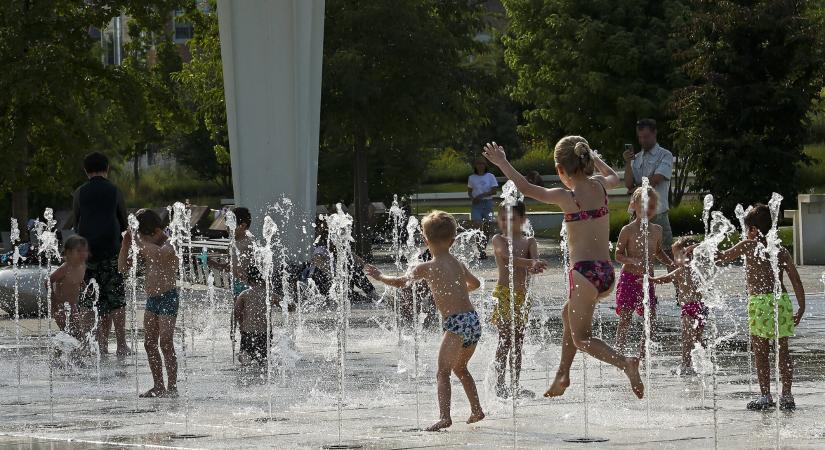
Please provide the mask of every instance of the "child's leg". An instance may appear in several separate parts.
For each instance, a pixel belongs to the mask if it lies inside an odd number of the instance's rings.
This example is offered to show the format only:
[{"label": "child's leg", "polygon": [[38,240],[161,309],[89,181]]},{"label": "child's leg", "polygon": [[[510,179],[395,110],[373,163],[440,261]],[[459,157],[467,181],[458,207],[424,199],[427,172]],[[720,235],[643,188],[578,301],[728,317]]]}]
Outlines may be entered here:
[{"label": "child's leg", "polygon": [[644,387],[638,370],[639,360],[635,358],[626,358],[601,340],[592,336],[592,317],[597,301],[598,292],[595,286],[580,273],[576,271],[572,271],[574,289],[571,290],[568,313],[570,324],[572,339],[577,348],[604,362],[623,370],[630,380],[632,389],[638,398],[643,398]]},{"label": "child's leg", "polygon": [[468,424],[480,421],[484,418],[484,414],[480,404],[477,388],[474,379],[466,367],[475,350],[476,346],[475,344],[469,347],[465,347],[461,346],[454,363],[453,370],[461,383],[468,398],[471,408],[471,414],[467,421]]},{"label": "child's leg", "polygon": [[126,320],[125,307],[120,307],[112,312],[111,315],[113,321],[117,344],[117,355],[128,355],[130,352],[126,339],[126,335],[125,324]]},{"label": "child's leg", "polygon": [[504,389],[506,378],[506,371],[508,355],[510,351],[510,346],[511,342],[510,335],[510,326],[509,322],[501,319],[497,321],[498,336],[498,345],[495,357],[495,368],[497,375],[497,390]]},{"label": "child's leg", "polygon": [[176,316],[172,315],[158,315],[159,333],[160,349],[163,354],[164,362],[167,372],[167,390],[176,393],[177,373],[177,362],[176,355],[173,343],[173,339],[176,320]]},{"label": "child's leg", "polygon": [[562,396],[566,389],[570,385],[569,374],[577,349],[573,341],[570,325],[569,312],[570,301],[567,301],[564,306],[561,313],[563,324],[563,329],[562,346],[559,367],[555,379],[544,395],[546,397]]},{"label": "child's leg", "polygon": [[682,335],[682,368],[687,368],[692,367],[692,356],[691,352],[694,347],[694,338],[695,334],[692,329],[693,319],[687,316],[681,317]]},{"label": "child's leg", "polygon": [[63,303],[52,301],[51,306],[51,315],[53,319],[57,325],[59,330],[65,331],[66,327],[66,316],[64,307]]},{"label": "child's leg", "polygon": [[148,361],[154,384],[153,388],[141,396],[148,397],[155,397],[163,394],[165,391],[160,353],[158,349],[159,331],[159,323],[157,315],[149,311],[145,311],[144,316],[144,347],[146,351]]},{"label": "child's leg", "polygon": [[619,316],[620,318],[617,328],[615,346],[618,352],[624,354],[625,350],[628,331],[632,321],[633,310],[630,308],[626,308],[621,311]]},{"label": "child's leg", "polygon": [[98,325],[97,336],[101,354],[108,354],[108,348],[109,330],[111,326],[112,322],[112,318],[110,314],[104,315],[99,315],[99,320]]},{"label": "child's leg", "polygon": [[[656,315],[655,308],[650,308],[650,338],[652,342],[655,334],[656,327],[655,329],[656,321]],[[643,331],[640,344],[640,354],[639,358],[644,359],[646,355],[646,345],[647,337]]]},{"label": "child's leg", "polygon": [[793,360],[789,353],[789,339],[785,337],[779,339],[779,354],[780,372],[782,380],[782,395],[791,395],[793,372]]},{"label": "child's leg", "polygon": [[428,431],[437,431],[443,428],[447,428],[452,424],[450,410],[451,394],[450,373],[455,365],[458,355],[462,348],[463,340],[458,336],[449,332],[445,332],[439,352],[437,372],[437,383],[439,410],[440,420],[425,430]]},{"label": "child's leg", "polygon": [[754,356],[754,362],[756,369],[761,395],[770,395],[770,365],[769,361],[770,343],[768,339],[755,336],[751,336],[752,340],[752,349]]},{"label": "child's leg", "polygon": [[522,365],[522,357],[523,345],[525,334],[525,328],[523,324],[516,329],[515,340],[515,346],[513,350],[514,354],[514,361],[515,365],[513,375],[515,377],[516,383],[520,380],[520,373]]}]

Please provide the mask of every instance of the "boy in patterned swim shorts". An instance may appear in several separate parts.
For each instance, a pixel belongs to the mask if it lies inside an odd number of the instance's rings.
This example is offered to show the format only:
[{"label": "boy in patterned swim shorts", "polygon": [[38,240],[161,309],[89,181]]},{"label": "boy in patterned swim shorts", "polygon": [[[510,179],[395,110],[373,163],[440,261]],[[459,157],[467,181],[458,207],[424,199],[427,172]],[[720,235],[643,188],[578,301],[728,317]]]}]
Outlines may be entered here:
[{"label": "boy in patterned swim shorts", "polygon": [[[179,299],[176,281],[178,258],[168,238],[164,233],[161,219],[153,210],[141,209],[135,215],[138,221],[138,236],[132,236],[131,231],[126,231],[118,258],[118,267],[121,273],[125,273],[130,269],[132,261],[129,255],[133,238],[137,243],[138,257],[145,269],[145,286],[147,297],[144,315],[144,345],[154,384],[153,388],[139,397],[165,397],[174,398],[178,396],[177,385],[177,361],[173,341],[175,326],[179,305]],[[164,385],[163,373],[164,362],[167,370],[168,385]],[[161,352],[164,358],[161,362]]]},{"label": "boy in patterned swim shorts", "polygon": [[456,374],[463,386],[471,407],[471,414],[466,423],[480,422],[485,416],[480,405],[478,394],[474,379],[468,370],[467,365],[474,352],[481,335],[481,325],[477,314],[469,298],[469,292],[481,286],[479,280],[460,262],[450,252],[450,248],[455,238],[457,226],[455,219],[448,213],[441,211],[432,211],[422,221],[422,228],[426,244],[433,256],[432,260],[417,265],[409,273],[399,277],[386,276],[373,266],[365,266],[366,273],[378,281],[400,289],[416,280],[425,280],[431,289],[435,304],[443,318],[444,337],[439,351],[437,375],[440,420],[425,430],[434,432],[452,425],[450,410],[451,396],[450,375],[451,371]]},{"label": "boy in patterned swim shorts", "polygon": [[[531,303],[527,297],[527,283],[528,273],[534,274],[543,272],[547,265],[538,258],[537,241],[532,237],[525,237],[522,230],[526,219],[526,210],[524,202],[518,202],[512,209],[512,234],[513,268],[514,276],[512,282],[515,292],[510,292],[511,281],[509,268],[510,248],[507,235],[508,229],[507,208],[500,205],[497,217],[498,225],[501,232],[493,237],[492,241],[498,272],[498,282],[492,294],[498,301],[492,312],[491,320],[498,330],[499,342],[495,357],[495,366],[497,375],[496,392],[497,397],[505,398],[510,395],[510,389],[505,385],[508,356],[512,352],[511,367],[511,376],[516,387],[520,375],[524,334]],[[525,389],[512,394],[518,397],[534,397],[533,393]],[[515,300],[512,308],[515,315],[515,322],[511,324],[511,300]],[[515,333],[511,338],[511,326]]]},{"label": "boy in patterned swim shorts", "polygon": [[[761,394],[759,398],[746,404],[748,410],[763,410],[776,407],[770,392],[770,375],[771,365],[769,359],[770,349],[776,337],[775,307],[778,309],[779,356],[782,391],[779,404],[781,410],[795,410],[795,402],[791,392],[793,369],[788,346],[788,338],[793,335],[805,311],[805,295],[802,283],[789,251],[780,245],[778,257],[779,269],[779,281],[775,278],[767,248],[766,236],[772,227],[772,215],[767,205],[758,204],[746,214],[744,222],[748,229],[747,238],[728,250],[719,253],[717,258],[721,262],[728,262],[744,257],[747,289],[749,296],[748,311],[749,331],[751,335],[752,347]],[[786,273],[792,285],[799,306],[795,315],[793,312],[793,306],[784,286],[783,277]],[[777,280],[782,288],[782,294],[777,298],[774,293]]]}]

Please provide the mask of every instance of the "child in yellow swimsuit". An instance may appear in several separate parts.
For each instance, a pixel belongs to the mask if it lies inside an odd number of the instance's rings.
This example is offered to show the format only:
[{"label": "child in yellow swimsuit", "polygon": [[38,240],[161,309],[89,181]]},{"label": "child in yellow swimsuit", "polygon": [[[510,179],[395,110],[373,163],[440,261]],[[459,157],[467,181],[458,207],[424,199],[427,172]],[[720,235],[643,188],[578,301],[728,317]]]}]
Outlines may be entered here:
[{"label": "child in yellow swimsuit", "polygon": [[[747,238],[730,249],[719,254],[718,261],[725,262],[744,257],[749,300],[748,309],[749,329],[761,395],[758,399],[747,403],[747,410],[763,410],[776,407],[770,392],[770,377],[771,365],[769,355],[772,344],[776,337],[776,324],[774,317],[778,309],[778,329],[779,355],[781,371],[782,391],[779,404],[781,410],[795,410],[795,402],[791,393],[792,381],[792,363],[788,346],[788,338],[794,335],[795,326],[799,324],[805,310],[805,295],[802,283],[789,251],[783,247],[779,248],[778,260],[779,268],[779,281],[775,277],[767,250],[766,236],[772,227],[772,218],[770,210],[767,205],[757,205],[745,216],[745,224],[748,228]],[[799,306],[795,315],[783,281],[785,273],[792,286]],[[780,282],[782,293],[777,297],[774,293],[776,281]],[[778,306],[775,311],[775,303],[778,299]]]},{"label": "child in yellow swimsuit", "polygon": [[[526,294],[528,273],[541,273],[547,265],[538,258],[537,243],[533,237],[525,237],[522,230],[526,217],[525,204],[519,201],[512,209],[512,225],[508,225],[507,210],[506,206],[500,206],[497,218],[500,233],[494,236],[492,241],[498,272],[498,282],[492,294],[498,301],[492,313],[491,320],[498,330],[499,342],[495,357],[497,377],[496,395],[505,399],[511,393],[505,384],[508,355],[513,351],[512,366],[512,377],[517,382],[520,373],[524,332],[530,307],[530,303]],[[508,234],[512,233],[513,260],[514,276],[512,282],[515,293],[510,291],[511,284],[509,267],[510,251],[508,240]],[[514,300],[513,310],[515,314],[514,331],[514,339],[511,339],[511,299]],[[529,395],[528,391],[515,392],[516,396]]]}]

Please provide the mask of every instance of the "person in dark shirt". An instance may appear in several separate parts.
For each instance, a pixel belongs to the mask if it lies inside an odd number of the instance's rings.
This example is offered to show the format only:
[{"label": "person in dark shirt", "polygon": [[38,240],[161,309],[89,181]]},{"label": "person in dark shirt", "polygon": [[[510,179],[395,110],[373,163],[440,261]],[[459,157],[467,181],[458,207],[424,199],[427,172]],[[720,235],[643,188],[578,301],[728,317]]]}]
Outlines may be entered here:
[{"label": "person in dark shirt", "polygon": [[[97,336],[101,353],[108,353],[108,338],[110,327],[114,325],[117,342],[117,355],[122,356],[128,355],[131,350],[127,347],[125,331],[125,292],[123,279],[117,265],[122,236],[128,225],[123,193],[107,179],[109,164],[107,157],[101,153],[93,152],[84,158],[84,168],[89,180],[75,191],[73,197],[74,228],[76,233],[85,238],[89,244],[90,257],[87,263],[85,279],[87,284],[93,277],[99,286],[99,296],[97,303],[99,323]],[[80,307],[92,309],[96,299],[88,297],[81,299]]]}]

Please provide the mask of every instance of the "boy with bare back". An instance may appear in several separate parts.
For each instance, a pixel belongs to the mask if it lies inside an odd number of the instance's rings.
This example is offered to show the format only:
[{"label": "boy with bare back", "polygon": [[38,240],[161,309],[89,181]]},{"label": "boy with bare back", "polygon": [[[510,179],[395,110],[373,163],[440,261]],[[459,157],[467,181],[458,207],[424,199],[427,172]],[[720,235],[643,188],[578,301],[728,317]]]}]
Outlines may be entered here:
[{"label": "boy with bare back", "polygon": [[[144,315],[145,348],[154,384],[150,390],[139,396],[143,398],[166,397],[173,398],[177,397],[177,361],[173,343],[173,338],[179,303],[176,279],[178,260],[173,247],[163,230],[162,220],[153,210],[141,209],[135,215],[138,221],[138,236],[132,236],[131,231],[126,231],[118,258],[118,268],[121,273],[127,273],[132,263],[129,254],[133,238],[137,244],[139,258],[145,269],[145,286],[147,297]],[[164,386],[163,375],[163,362],[166,366],[168,383]]]},{"label": "boy with bare back", "polygon": [[79,235],[68,238],[64,245],[64,263],[50,275],[49,280],[52,286],[51,313],[60,330],[79,340],[84,333],[84,327],[81,319],[82,315],[78,308],[78,302],[85,289],[85,282],[86,262],[89,256],[89,252],[87,240]]},{"label": "boy with bare back", "polygon": [[[266,289],[264,277],[255,265],[250,265],[245,278],[249,287],[238,296],[234,304],[234,319],[237,321],[241,336],[239,360],[244,365],[255,363],[261,365],[266,364],[268,352],[267,348]],[[274,307],[279,306],[281,298],[274,287],[270,287],[270,304]]]},{"label": "boy with bare back", "polygon": [[[748,319],[754,357],[761,394],[759,398],[748,403],[747,410],[764,410],[776,407],[770,392],[770,350],[778,330],[778,352],[782,386],[782,394],[779,401],[779,407],[783,410],[795,410],[795,402],[791,391],[792,387],[793,365],[788,346],[788,338],[795,335],[795,326],[798,326],[805,311],[805,293],[799,274],[789,251],[780,245],[778,256],[779,281],[775,276],[768,252],[766,237],[772,227],[772,215],[768,206],[759,203],[747,213],[744,220],[747,230],[747,237],[729,250],[721,252],[716,256],[719,262],[729,262],[743,257],[745,262],[746,282],[749,297],[748,308]],[[797,312],[793,314],[793,307],[784,282],[784,274],[788,277],[794,291],[798,304]],[[782,291],[778,296],[774,292],[777,281]],[[778,326],[775,319],[778,310]]]},{"label": "boy with bare back", "polygon": [[480,421],[485,417],[481,407],[475,382],[467,367],[468,363],[474,352],[481,335],[481,326],[478,315],[470,301],[468,292],[480,287],[480,281],[470,273],[468,269],[451,254],[449,250],[455,238],[457,226],[455,219],[448,213],[441,211],[432,211],[421,221],[425,242],[433,256],[432,260],[419,264],[410,273],[399,277],[386,276],[373,266],[366,266],[365,271],[376,280],[397,288],[401,288],[416,280],[425,280],[433,293],[434,301],[443,318],[444,337],[439,351],[437,375],[440,420],[425,430],[434,432],[452,425],[450,410],[451,396],[450,372],[454,372],[461,382],[471,405],[471,414],[467,422],[468,424]]},{"label": "boy with bare back", "polygon": [[[524,396],[533,397],[534,393],[524,390],[513,394],[505,384],[508,355],[512,352],[512,377],[517,384],[521,369],[524,334],[530,308],[530,300],[527,296],[527,283],[528,273],[540,273],[546,268],[546,264],[538,258],[537,241],[532,237],[524,237],[523,228],[526,218],[526,208],[522,201],[512,207],[512,223],[508,225],[507,208],[503,205],[499,207],[497,218],[500,233],[494,236],[492,241],[498,272],[498,281],[492,296],[499,300],[492,313],[491,320],[498,330],[499,342],[495,357],[495,365],[497,376],[496,393],[497,397],[506,398],[511,394],[519,397]],[[514,277],[512,283],[515,292],[510,292],[511,281],[509,268],[510,250],[507,234],[512,232],[512,242]],[[510,300],[515,300],[512,307],[516,321],[512,324]],[[511,326],[515,332],[511,338]]]},{"label": "boy with bare back", "polygon": [[[644,296],[643,281],[645,270],[645,240],[647,240],[648,275],[653,276],[653,262],[655,257],[669,268],[673,267],[673,262],[663,248],[663,234],[661,226],[650,221],[655,214],[658,198],[657,192],[650,186],[647,191],[648,198],[647,209],[643,210],[642,199],[645,189],[639,186],[631,196],[631,206],[635,213],[635,220],[622,228],[618,237],[615,255],[616,261],[623,264],[616,289],[616,312],[620,319],[617,330],[616,347],[620,353],[624,353],[628,329],[631,323],[634,309],[639,316],[644,316]],[[657,299],[655,293],[654,283],[649,283],[648,287],[650,316],[651,336],[654,332]],[[645,237],[642,227],[642,218],[644,214],[648,220],[648,233]],[[640,348],[640,357],[644,357],[644,336]]]}]

